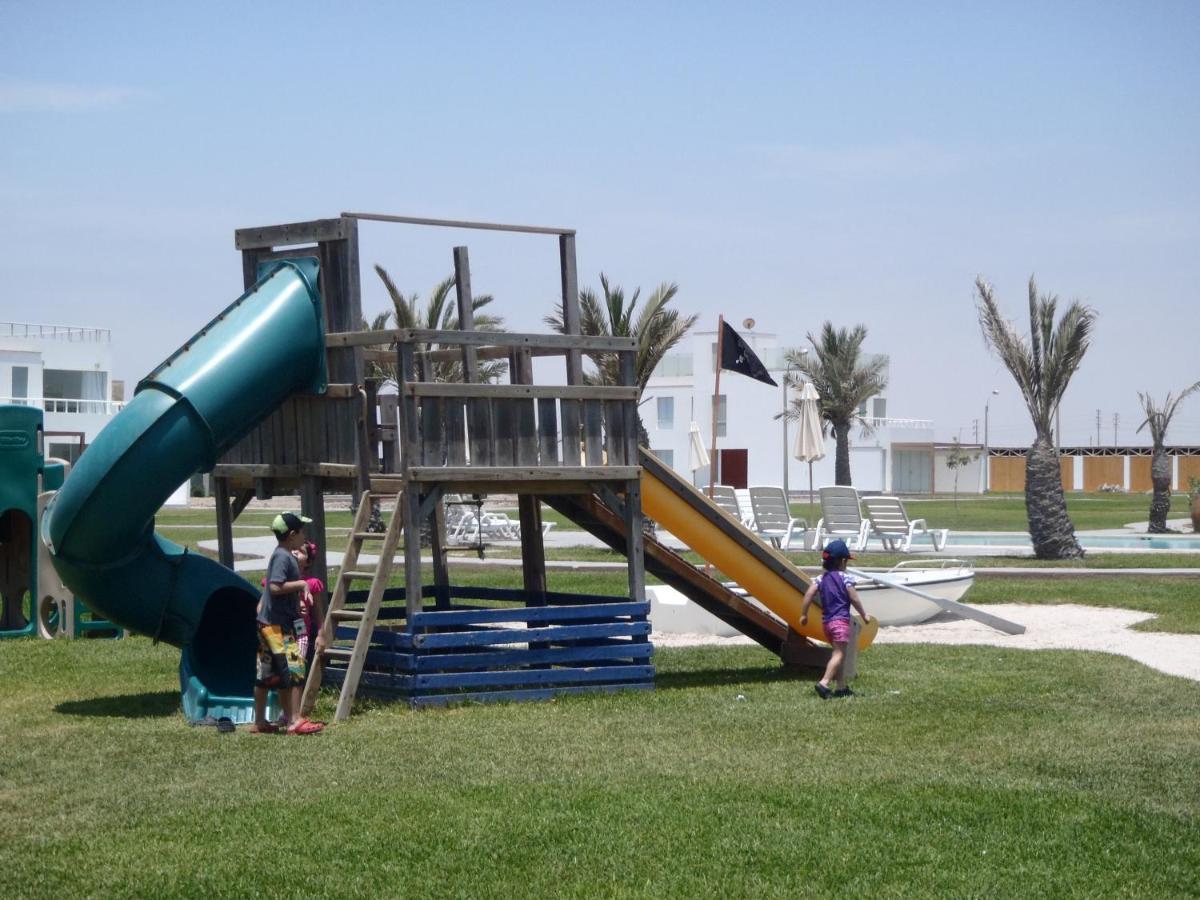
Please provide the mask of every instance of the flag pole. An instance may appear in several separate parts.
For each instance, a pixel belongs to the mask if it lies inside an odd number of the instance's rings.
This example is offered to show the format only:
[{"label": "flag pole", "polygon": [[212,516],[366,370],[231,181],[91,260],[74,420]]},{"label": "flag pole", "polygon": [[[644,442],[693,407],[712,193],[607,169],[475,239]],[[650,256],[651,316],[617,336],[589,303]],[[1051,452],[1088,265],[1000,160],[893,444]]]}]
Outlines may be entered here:
[{"label": "flag pole", "polygon": [[712,399],[712,423],[711,439],[710,474],[708,495],[711,500],[714,495],[715,478],[718,464],[717,449],[717,425],[720,381],[723,344],[723,314],[719,314],[718,328],[717,330],[718,338],[716,352],[716,365],[714,391]]}]

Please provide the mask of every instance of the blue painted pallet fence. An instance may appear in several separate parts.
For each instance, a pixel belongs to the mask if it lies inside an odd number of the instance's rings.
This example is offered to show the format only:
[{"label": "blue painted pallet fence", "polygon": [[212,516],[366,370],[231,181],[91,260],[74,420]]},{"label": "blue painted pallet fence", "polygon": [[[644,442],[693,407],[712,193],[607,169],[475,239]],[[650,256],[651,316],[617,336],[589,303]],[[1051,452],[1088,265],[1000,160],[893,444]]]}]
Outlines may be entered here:
[{"label": "blue painted pallet fence", "polygon": [[416,649],[429,649],[551,641],[566,641],[578,639],[647,636],[650,632],[649,622],[633,621],[591,625],[556,626],[524,629],[498,629],[479,631],[408,635],[401,636],[410,638],[412,647]]},{"label": "blue painted pallet fence", "polygon": [[591,663],[609,660],[628,660],[648,659],[652,656],[653,646],[649,643],[635,643],[625,641],[607,646],[576,646],[529,650],[480,651],[469,653],[422,654],[415,657],[415,669],[419,672],[471,668],[498,668],[507,666],[576,663]]},{"label": "blue painted pallet fence", "polygon": [[[389,629],[382,624],[373,631],[360,684],[365,691],[405,698],[416,707],[453,703],[541,699],[564,693],[651,688],[654,675],[648,604],[617,596],[547,592],[544,603],[529,606],[530,596],[525,590],[454,586],[447,592],[451,602],[427,603],[406,622],[404,606],[393,604],[382,608],[380,618],[397,623]],[[325,669],[331,684],[345,680],[344,664],[332,659]],[[337,640],[355,638],[357,628],[347,623],[337,628]],[[404,588],[391,588],[384,596],[389,601],[403,601]],[[432,586],[422,589],[423,598],[436,598]]]},{"label": "blue painted pallet fence", "polygon": [[412,619],[412,626],[416,628],[518,621],[542,623],[557,623],[591,618],[605,620],[615,617],[629,617],[648,616],[650,603],[626,601],[622,603],[592,604],[566,607],[546,606],[503,609],[482,609],[422,612],[415,614]]},{"label": "blue painted pallet fence", "polygon": [[371,647],[365,660],[368,667],[389,668],[404,672],[434,672],[460,670],[476,670],[537,665],[557,665],[586,663],[593,665],[612,665],[623,664],[627,661],[647,660],[652,657],[653,647],[650,643],[621,642],[602,646],[575,646],[528,650],[479,651],[459,653],[398,653],[386,649]]}]

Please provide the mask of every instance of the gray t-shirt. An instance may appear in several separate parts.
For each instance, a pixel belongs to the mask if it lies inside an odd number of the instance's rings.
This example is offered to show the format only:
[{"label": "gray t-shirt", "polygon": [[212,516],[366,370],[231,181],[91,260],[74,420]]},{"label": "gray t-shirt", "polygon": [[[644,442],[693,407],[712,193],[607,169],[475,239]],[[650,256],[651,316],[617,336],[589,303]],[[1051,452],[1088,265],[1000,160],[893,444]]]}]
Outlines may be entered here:
[{"label": "gray t-shirt", "polygon": [[295,620],[300,617],[300,600],[301,592],[272,596],[269,585],[301,580],[301,575],[297,559],[285,548],[279,545],[273,552],[269,560],[262,598],[258,609],[257,620],[260,624],[274,624],[283,626],[290,630]]}]

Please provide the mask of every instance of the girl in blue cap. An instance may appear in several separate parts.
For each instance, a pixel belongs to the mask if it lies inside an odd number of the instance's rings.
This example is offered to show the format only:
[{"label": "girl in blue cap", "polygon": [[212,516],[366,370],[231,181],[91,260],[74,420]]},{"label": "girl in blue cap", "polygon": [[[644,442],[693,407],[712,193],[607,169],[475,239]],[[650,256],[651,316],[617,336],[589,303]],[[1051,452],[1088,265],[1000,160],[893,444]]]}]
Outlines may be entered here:
[{"label": "girl in blue cap", "polygon": [[[848,560],[855,558],[843,540],[835,539],[828,544],[822,554],[823,574],[815,579],[805,594],[800,622],[807,625],[808,611],[819,591],[824,631],[833,651],[823,677],[814,687],[820,698],[853,696],[853,692],[846,684],[843,666],[847,646],[853,635],[850,612],[852,607],[858,612],[865,624],[870,622],[870,617],[865,611],[855,589],[853,577],[844,573]],[[837,682],[837,690],[832,689],[830,685],[835,678]]]}]

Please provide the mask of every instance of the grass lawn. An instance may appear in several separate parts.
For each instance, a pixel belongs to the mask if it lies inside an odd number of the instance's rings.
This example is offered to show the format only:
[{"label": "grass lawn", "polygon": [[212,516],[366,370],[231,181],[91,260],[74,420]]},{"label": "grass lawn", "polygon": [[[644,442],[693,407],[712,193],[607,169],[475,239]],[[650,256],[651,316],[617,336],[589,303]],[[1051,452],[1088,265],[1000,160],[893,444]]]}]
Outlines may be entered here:
[{"label": "grass lawn", "polygon": [[864,655],[857,699],[823,703],[813,695],[810,678],[785,675],[770,655],[755,648],[704,648],[658,652],[658,689],[653,693],[569,698],[555,702],[412,712],[400,706],[361,704],[351,723],[306,740],[187,728],[178,711],[175,649],[135,637],[121,642],[7,641],[0,650],[0,746],[5,747],[0,832],[7,895],[336,896],[857,896],[1193,895],[1200,891],[1200,685],[1166,677],[1120,657],[1069,652],[1017,652],[992,648],[885,646]]}]

